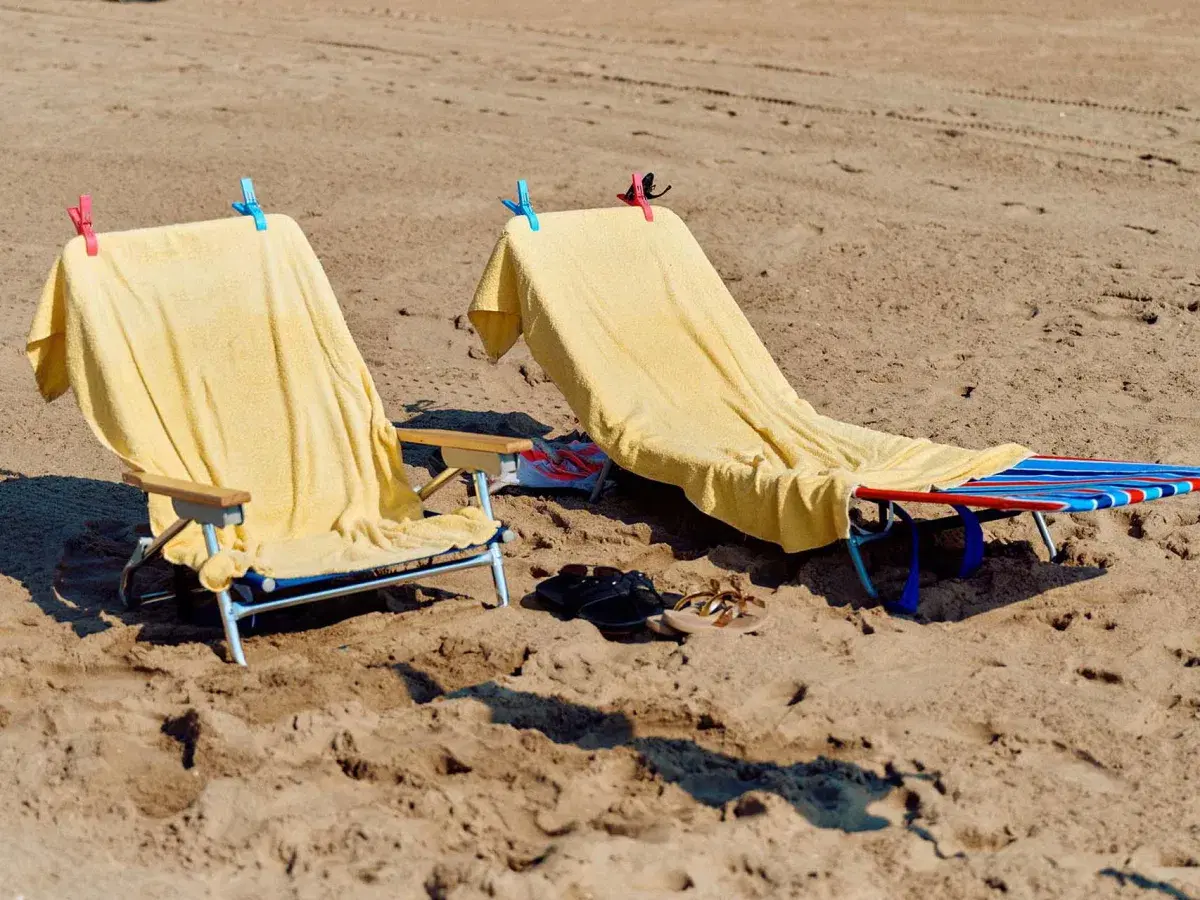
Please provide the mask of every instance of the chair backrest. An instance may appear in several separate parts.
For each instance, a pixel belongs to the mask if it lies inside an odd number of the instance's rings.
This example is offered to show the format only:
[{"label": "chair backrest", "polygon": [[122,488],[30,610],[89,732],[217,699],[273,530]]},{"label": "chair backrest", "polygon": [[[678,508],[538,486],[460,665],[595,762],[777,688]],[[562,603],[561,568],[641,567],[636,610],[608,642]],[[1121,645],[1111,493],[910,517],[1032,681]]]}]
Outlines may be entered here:
[{"label": "chair backrest", "polygon": [[512,219],[488,266],[472,307],[471,318],[493,357],[503,354],[522,333],[537,359],[562,391],[593,437],[617,437],[616,431],[636,430],[640,435],[655,435],[655,445],[674,444],[679,452],[714,454],[774,447],[771,430],[788,429],[782,419],[812,409],[796,395],[686,225],[666,207],[656,207],[654,222],[647,222],[639,208],[612,208],[541,214],[538,232],[531,232],[523,219]]},{"label": "chair backrest", "polygon": [[[248,217],[100,235],[100,253],[88,257],[81,237],[69,242],[47,285],[40,316],[45,334],[31,333],[29,352],[44,393],[51,397],[70,385],[97,437],[136,470],[251,491],[246,523],[259,541],[327,532],[364,517],[400,518],[420,505],[405,480],[395,433],[317,257],[297,224],[286,216],[269,215],[263,232]],[[151,501],[152,518],[159,527],[173,516],[163,501]]]}]

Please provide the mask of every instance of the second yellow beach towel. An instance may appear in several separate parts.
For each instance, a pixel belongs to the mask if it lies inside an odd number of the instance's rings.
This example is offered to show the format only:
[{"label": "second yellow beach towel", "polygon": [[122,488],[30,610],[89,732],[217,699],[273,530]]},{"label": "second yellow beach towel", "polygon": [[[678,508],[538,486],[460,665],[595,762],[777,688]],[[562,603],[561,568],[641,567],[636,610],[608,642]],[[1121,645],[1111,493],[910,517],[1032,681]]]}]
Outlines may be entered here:
[{"label": "second yellow beach towel", "polygon": [[655,221],[647,222],[639,208],[618,208],[539,214],[540,230],[533,233],[524,217],[511,219],[496,245],[471,305],[470,318],[493,360],[507,352],[523,334],[535,358],[561,390],[587,432],[618,465],[644,477],[679,486],[699,509],[747,533],[795,552],[822,546],[849,535],[849,502],[857,486],[910,490],[950,487],[1003,470],[1032,454],[1014,443],[976,451],[866,429],[819,415],[788,383],[685,224],[666,207],[654,207]]}]

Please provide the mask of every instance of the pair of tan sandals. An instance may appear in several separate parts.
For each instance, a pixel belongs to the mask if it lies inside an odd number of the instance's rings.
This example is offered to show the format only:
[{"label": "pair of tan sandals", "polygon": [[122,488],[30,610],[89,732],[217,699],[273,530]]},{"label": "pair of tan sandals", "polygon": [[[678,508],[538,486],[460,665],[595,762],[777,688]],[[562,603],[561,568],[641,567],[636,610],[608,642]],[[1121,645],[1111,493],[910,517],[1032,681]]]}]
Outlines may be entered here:
[{"label": "pair of tan sandals", "polygon": [[[673,607],[647,619],[647,628],[661,635],[676,636],[713,630],[723,633],[751,633],[761,629],[768,619],[764,601],[744,592],[739,578],[733,576],[728,587],[723,587],[719,579],[712,579],[707,588],[685,595]],[[752,611],[752,607],[762,611]]]}]

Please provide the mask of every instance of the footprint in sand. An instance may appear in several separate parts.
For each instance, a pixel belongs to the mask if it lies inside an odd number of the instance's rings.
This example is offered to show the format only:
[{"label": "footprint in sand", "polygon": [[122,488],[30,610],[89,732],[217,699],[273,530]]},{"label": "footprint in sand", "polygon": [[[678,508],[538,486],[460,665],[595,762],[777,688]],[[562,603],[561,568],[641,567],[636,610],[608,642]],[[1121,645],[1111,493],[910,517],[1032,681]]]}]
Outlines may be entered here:
[{"label": "footprint in sand", "polygon": [[1039,205],[1032,205],[1017,201],[1005,201],[1000,204],[1008,211],[1010,215],[1022,216],[1035,215],[1043,215],[1048,212],[1047,208]]}]

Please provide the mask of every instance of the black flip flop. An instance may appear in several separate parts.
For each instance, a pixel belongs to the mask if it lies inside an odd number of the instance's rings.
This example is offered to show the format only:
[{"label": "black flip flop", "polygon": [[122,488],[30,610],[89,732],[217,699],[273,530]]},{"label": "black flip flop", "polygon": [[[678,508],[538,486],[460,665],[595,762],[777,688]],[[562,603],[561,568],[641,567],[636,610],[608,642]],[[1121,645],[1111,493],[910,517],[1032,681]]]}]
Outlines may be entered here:
[{"label": "black flip flop", "polygon": [[626,573],[612,567],[598,566],[589,570],[587,566],[571,565],[563,568],[559,574],[539,584],[534,593],[547,606],[568,618],[581,618],[605,632],[627,632],[644,628],[647,617],[662,612],[663,602],[647,575],[634,571]]}]

